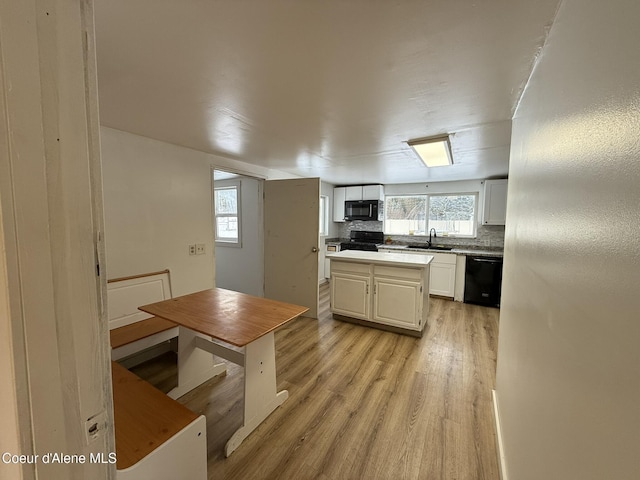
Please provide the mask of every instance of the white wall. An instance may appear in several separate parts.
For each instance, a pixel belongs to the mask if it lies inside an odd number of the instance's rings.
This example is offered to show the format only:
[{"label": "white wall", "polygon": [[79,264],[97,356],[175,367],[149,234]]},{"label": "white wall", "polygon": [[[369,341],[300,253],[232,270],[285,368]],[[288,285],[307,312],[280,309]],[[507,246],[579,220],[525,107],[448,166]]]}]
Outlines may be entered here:
[{"label": "white wall", "polygon": [[[101,131],[103,172],[104,178],[105,220],[108,278],[113,278],[162,270],[170,268],[173,294],[180,295],[214,287],[211,175],[210,161],[206,154],[123,132],[102,127]],[[188,244],[205,243],[205,255],[188,255]]]},{"label": "white wall", "polygon": [[497,393],[509,480],[636,480],[640,474],[640,257],[639,253],[640,224],[640,63],[638,59],[640,4],[637,0],[614,0],[607,2],[564,0],[546,44],[514,118],[504,264],[504,273],[497,374]]},{"label": "white wall", "polygon": [[[180,295],[212,287],[215,283],[213,239],[211,170],[214,166],[237,172],[271,179],[291,177],[285,173],[255,166],[101,126],[102,156],[104,185],[106,237],[108,278],[161,270],[170,268],[174,295]],[[188,256],[188,244],[205,243],[206,255]]]},{"label": "white wall", "polygon": [[215,186],[239,182],[241,195],[242,243],[240,247],[232,246],[217,245],[215,263],[216,267],[216,283],[218,287],[224,288],[257,296],[264,296],[264,264],[263,191],[262,180],[245,176],[241,176],[229,181],[224,180],[216,181]]}]

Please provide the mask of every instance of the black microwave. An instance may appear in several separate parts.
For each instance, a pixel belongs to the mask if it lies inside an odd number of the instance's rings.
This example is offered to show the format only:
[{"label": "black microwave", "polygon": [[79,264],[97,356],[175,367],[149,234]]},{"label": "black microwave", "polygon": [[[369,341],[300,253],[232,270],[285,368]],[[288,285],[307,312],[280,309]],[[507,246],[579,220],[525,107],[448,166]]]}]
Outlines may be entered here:
[{"label": "black microwave", "polygon": [[376,200],[359,200],[355,201],[345,201],[345,220],[381,221],[383,212],[382,205],[382,201]]}]

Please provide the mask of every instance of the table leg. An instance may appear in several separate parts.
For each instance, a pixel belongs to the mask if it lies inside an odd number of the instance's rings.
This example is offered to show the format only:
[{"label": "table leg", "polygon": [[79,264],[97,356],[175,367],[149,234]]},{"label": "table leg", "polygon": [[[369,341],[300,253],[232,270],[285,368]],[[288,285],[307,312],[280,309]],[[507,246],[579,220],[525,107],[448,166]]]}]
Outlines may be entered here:
[{"label": "table leg", "polygon": [[226,373],[226,363],[216,363],[212,354],[195,347],[195,338],[198,336],[207,337],[185,327],[179,326],[178,347],[178,386],[168,393],[170,397],[176,399],[187,393],[213,377],[221,374]]},{"label": "table leg", "polygon": [[288,398],[288,390],[276,392],[275,344],[274,339],[274,333],[270,332],[245,346],[244,411],[244,419],[242,427],[238,429],[228,441],[225,448],[225,456],[228,457],[257,426]]}]

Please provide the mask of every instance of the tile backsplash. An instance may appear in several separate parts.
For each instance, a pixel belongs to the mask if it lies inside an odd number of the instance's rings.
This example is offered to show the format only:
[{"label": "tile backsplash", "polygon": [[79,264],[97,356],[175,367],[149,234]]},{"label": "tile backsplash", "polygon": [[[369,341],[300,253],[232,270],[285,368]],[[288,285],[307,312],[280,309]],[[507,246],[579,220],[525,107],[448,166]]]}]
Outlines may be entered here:
[{"label": "tile backsplash", "polygon": [[[499,249],[504,248],[504,244],[505,226],[492,226],[478,225],[477,238],[462,238],[438,236],[434,243],[450,246],[460,246],[487,247]],[[364,230],[369,231],[383,231],[383,222],[379,221],[354,221],[341,223],[339,233],[341,239],[348,239],[352,230],[360,231]],[[385,239],[390,236],[394,244],[425,243],[428,241],[428,236],[394,235],[386,235]]]}]

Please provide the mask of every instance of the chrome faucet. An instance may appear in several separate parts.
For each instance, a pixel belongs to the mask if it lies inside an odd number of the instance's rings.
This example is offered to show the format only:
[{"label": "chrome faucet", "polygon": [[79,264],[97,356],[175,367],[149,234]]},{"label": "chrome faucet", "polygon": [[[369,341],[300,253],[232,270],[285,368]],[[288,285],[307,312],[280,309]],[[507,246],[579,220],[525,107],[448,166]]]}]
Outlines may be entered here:
[{"label": "chrome faucet", "polygon": [[433,234],[433,238],[436,238],[437,236],[436,230],[435,228],[431,228],[429,234],[429,239],[428,243],[429,247],[431,246],[432,238],[432,232]]}]

